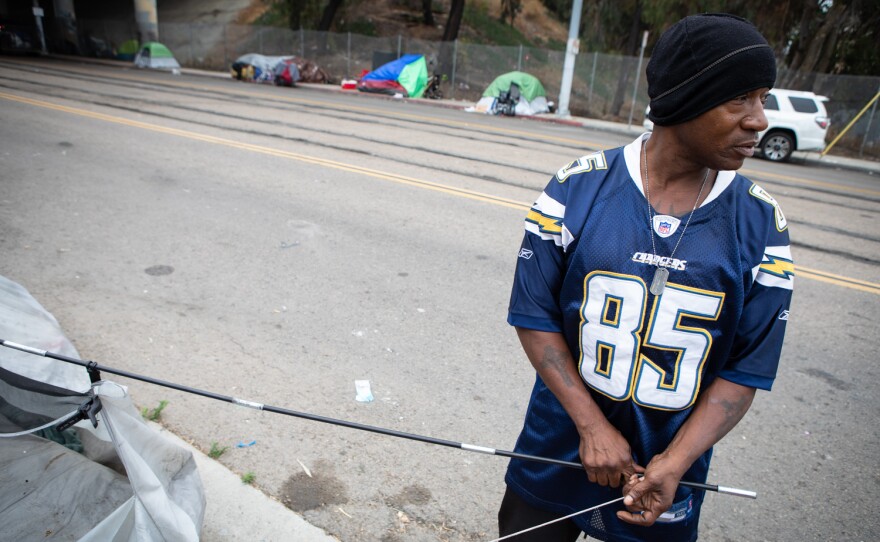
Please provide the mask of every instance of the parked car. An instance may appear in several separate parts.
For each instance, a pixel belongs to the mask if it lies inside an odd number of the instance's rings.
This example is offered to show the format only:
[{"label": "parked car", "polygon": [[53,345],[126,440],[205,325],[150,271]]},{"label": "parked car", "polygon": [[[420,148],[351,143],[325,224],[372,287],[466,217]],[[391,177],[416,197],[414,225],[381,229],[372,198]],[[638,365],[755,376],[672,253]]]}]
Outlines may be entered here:
[{"label": "parked car", "polygon": [[[758,134],[758,151],[763,157],[772,161],[788,161],[793,151],[819,151],[825,149],[825,139],[830,122],[824,103],[828,101],[827,97],[808,92],[783,89],[771,89],[764,108],[768,123],[768,129]],[[647,107],[643,124],[645,130],[653,130],[653,124],[647,117],[651,107]]]},{"label": "parked car", "polygon": [[772,161],[789,161],[792,151],[822,151],[825,147],[825,140],[830,121],[824,103],[828,101],[827,97],[808,92],[783,89],[772,89],[764,108],[769,125],[767,130],[759,134],[759,149],[763,157]]}]

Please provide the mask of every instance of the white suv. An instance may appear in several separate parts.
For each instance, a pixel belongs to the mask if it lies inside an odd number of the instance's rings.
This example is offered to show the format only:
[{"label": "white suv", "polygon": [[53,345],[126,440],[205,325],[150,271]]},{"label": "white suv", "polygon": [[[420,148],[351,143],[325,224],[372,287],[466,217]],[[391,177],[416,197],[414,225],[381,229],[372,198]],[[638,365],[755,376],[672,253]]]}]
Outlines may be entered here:
[{"label": "white suv", "polygon": [[[758,149],[765,158],[772,161],[789,161],[792,151],[820,151],[824,149],[827,130],[830,123],[824,104],[829,98],[808,92],[780,89],[771,89],[764,108],[769,128],[758,135]],[[647,107],[643,125],[646,130],[653,130],[653,124],[647,117],[651,107]]]},{"label": "white suv", "polygon": [[767,130],[759,134],[758,149],[765,158],[772,161],[789,161],[792,151],[822,151],[825,147],[825,138],[830,122],[824,104],[829,98],[808,92],[780,89],[772,89],[764,108],[769,125]]}]

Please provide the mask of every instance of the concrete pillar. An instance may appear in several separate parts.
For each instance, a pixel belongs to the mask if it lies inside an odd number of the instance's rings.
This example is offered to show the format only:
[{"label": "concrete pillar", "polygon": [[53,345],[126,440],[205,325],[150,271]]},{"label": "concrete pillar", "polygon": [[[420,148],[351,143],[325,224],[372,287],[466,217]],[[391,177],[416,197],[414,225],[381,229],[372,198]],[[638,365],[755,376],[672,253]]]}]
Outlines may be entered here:
[{"label": "concrete pillar", "polygon": [[135,15],[139,36],[139,40],[141,44],[151,41],[158,41],[158,17],[156,4],[156,0],[134,0],[135,11]]},{"label": "concrete pillar", "polygon": [[74,0],[54,0],[53,4],[54,6],[55,19],[63,53],[79,53],[79,40],[74,5]]}]

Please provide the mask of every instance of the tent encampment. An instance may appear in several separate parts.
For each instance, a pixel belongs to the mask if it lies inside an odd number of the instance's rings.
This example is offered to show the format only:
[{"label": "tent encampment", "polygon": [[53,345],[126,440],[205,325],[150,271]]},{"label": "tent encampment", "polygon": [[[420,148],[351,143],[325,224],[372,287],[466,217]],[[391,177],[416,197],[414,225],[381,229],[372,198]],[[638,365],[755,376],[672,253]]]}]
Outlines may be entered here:
[{"label": "tent encampment", "polygon": [[118,60],[133,61],[139,50],[139,42],[135,39],[129,39],[121,44],[117,49],[116,53],[116,57]]},{"label": "tent encampment", "polygon": [[301,78],[295,58],[291,56],[272,56],[250,53],[237,58],[231,65],[231,74],[233,78],[244,81],[260,83],[273,83],[277,85],[294,86]]},{"label": "tent encampment", "polygon": [[158,42],[147,42],[141,46],[134,59],[135,66],[142,68],[165,69],[175,70],[180,68],[180,65],[171,52],[166,46]]},{"label": "tent encampment", "polygon": [[[535,76],[519,71],[512,71],[496,77],[483,93],[482,97],[474,107],[473,111],[495,114],[501,113],[498,106],[505,96],[518,93],[514,109],[515,115],[533,115],[550,111],[550,105],[546,98],[546,92],[540,81]],[[515,85],[519,88],[511,94],[511,85]]]},{"label": "tent encampment", "polygon": [[[35,355],[44,349],[67,357],[78,357],[76,350],[60,329],[57,321],[21,285],[0,276],[0,337],[5,347],[0,348],[0,524],[4,540],[28,541],[57,540],[77,540],[81,542],[153,540],[199,541],[206,504],[203,487],[191,452],[170,441],[145,422],[132,403],[125,387],[102,378],[83,367]],[[31,349],[23,351],[6,347],[12,340]]]},{"label": "tent encampment", "polygon": [[405,97],[418,98],[423,95],[428,81],[427,64],[424,55],[409,54],[383,65],[362,77],[358,82],[357,87],[358,91],[381,93],[394,95],[399,94]]}]

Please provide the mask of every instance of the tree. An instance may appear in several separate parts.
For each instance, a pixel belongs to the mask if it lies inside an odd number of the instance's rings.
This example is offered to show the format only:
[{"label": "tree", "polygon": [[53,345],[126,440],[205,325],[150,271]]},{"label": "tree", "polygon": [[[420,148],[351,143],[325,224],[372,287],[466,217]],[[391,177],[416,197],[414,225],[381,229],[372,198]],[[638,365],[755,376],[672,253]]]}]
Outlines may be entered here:
[{"label": "tree", "polygon": [[425,25],[434,27],[435,23],[433,15],[433,10],[432,8],[433,0],[422,0],[423,22]]},{"label": "tree", "polygon": [[509,24],[513,26],[516,15],[522,11],[522,0],[501,0],[501,10],[500,19],[502,23],[507,21],[509,18]]},{"label": "tree", "polygon": [[308,0],[286,0],[288,14],[289,26],[291,30],[298,30],[303,27],[303,14],[308,5]]},{"label": "tree", "polygon": [[465,0],[451,0],[449,14],[443,34],[442,41],[454,41],[457,39],[463,16],[465,4]]},{"label": "tree", "polygon": [[[642,18],[642,1],[636,0],[634,8],[634,12],[630,17],[629,31],[627,33],[627,40],[625,54],[631,56],[635,56],[640,45],[639,38],[643,27]],[[611,112],[616,115],[620,115],[620,111],[624,103],[624,99],[630,86],[630,78],[632,71],[629,69],[622,69],[619,75],[617,91],[614,96],[611,107]]]},{"label": "tree", "polygon": [[334,19],[337,12],[345,0],[330,0],[324,9],[317,30],[322,32],[326,32],[330,30]]}]

